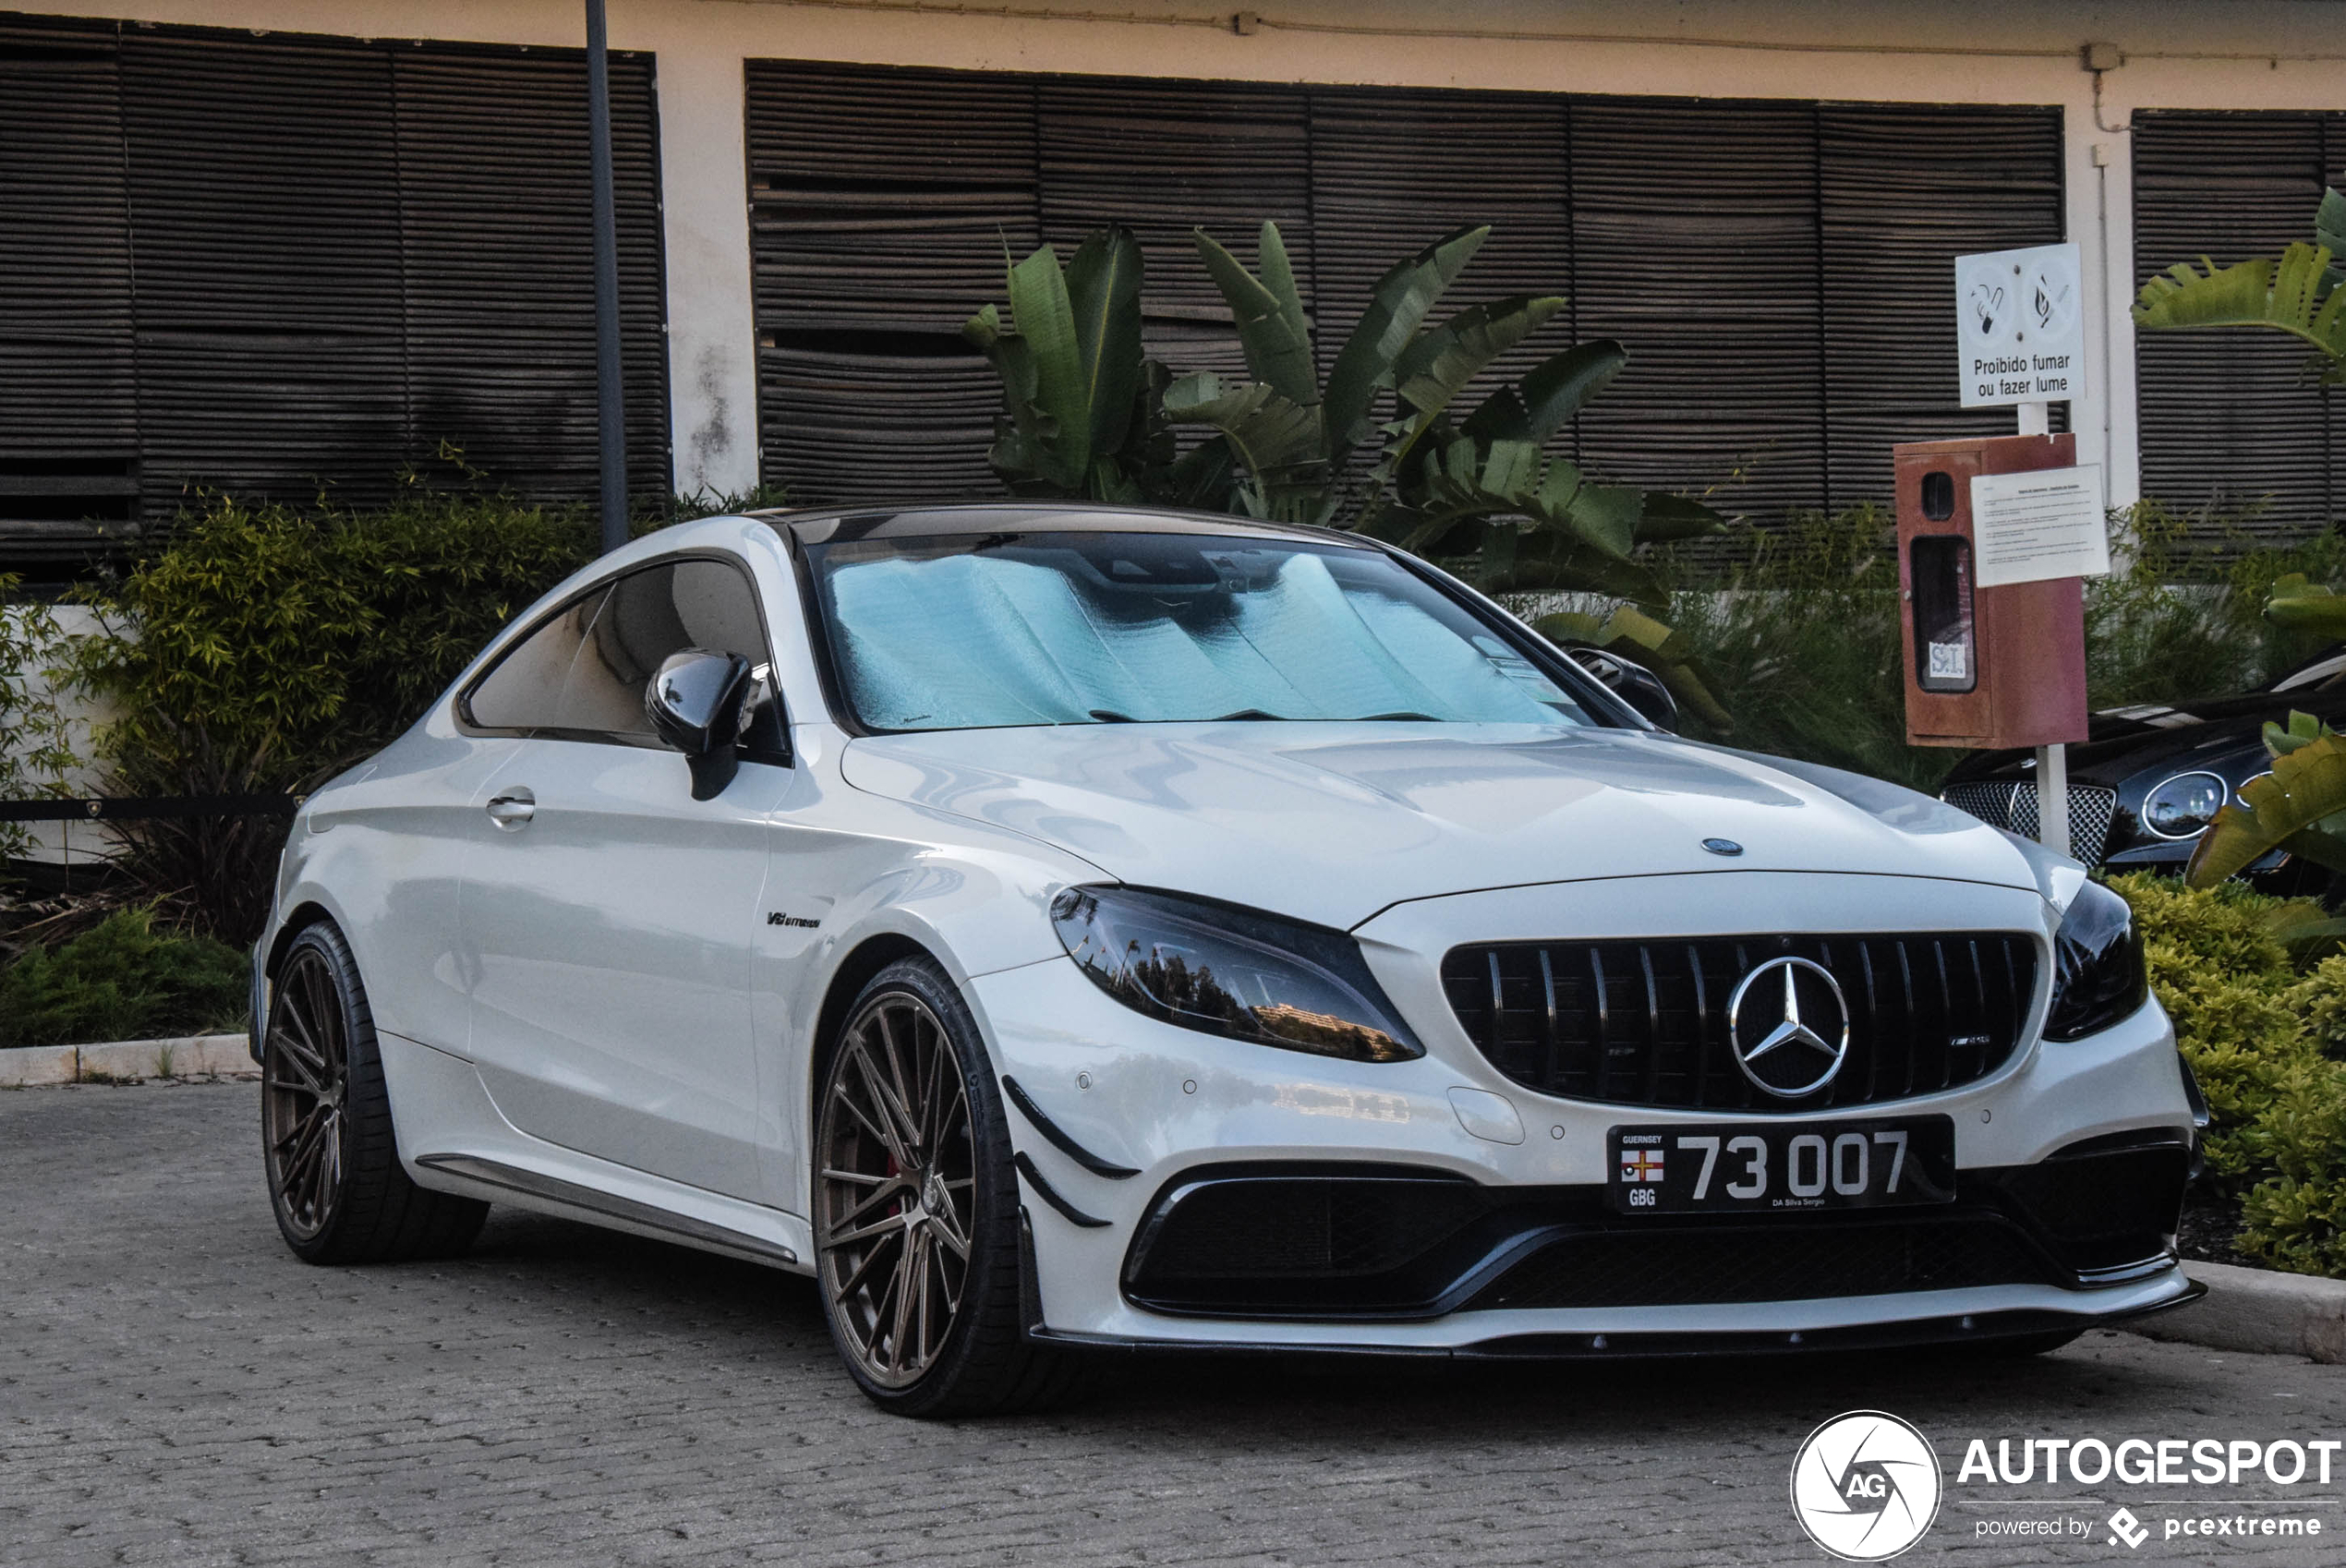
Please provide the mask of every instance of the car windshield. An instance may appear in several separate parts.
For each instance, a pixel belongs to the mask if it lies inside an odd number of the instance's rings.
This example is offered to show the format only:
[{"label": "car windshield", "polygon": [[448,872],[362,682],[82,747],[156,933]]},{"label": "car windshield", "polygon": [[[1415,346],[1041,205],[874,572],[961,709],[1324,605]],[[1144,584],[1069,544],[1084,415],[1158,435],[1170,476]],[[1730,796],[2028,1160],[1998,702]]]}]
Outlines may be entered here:
[{"label": "car windshield", "polygon": [[844,698],[865,727],[886,730],[1209,720],[1388,720],[1567,725],[1592,722],[1566,691],[1481,620],[1379,550],[1245,537],[1115,532],[1041,532],[832,542],[807,547]]}]

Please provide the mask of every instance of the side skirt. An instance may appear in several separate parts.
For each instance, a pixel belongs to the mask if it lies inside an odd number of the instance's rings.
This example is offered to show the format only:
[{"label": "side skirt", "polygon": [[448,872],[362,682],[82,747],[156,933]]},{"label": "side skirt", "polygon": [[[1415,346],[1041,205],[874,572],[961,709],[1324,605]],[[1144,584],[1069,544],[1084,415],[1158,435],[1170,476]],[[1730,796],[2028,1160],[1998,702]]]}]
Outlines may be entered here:
[{"label": "side skirt", "polygon": [[492,1189],[478,1195],[502,1199],[530,1209],[649,1236],[770,1266],[796,1268],[801,1260],[791,1248],[705,1221],[482,1157],[458,1153],[429,1153],[416,1156],[414,1164],[477,1188]]}]

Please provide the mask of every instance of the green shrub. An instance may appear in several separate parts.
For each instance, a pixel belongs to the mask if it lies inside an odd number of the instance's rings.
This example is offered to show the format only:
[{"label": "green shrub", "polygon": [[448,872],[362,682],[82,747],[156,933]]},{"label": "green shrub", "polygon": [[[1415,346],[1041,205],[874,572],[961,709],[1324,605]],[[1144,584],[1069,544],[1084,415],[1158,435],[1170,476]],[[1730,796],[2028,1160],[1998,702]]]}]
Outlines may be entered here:
[{"label": "green shrub", "polygon": [[[381,747],[409,726],[511,616],[596,555],[599,532],[586,508],[538,504],[494,490],[449,450],[459,488],[436,489],[413,474],[394,504],[371,511],[250,503],[218,494],[200,496],[161,547],[95,599],[102,614],[136,635],[86,639],[76,651],[79,678],[112,700],[120,718],[97,738],[112,794],[249,794],[303,790]],[[167,818],[120,823],[126,862],[144,894],[187,925],[241,945],[263,922],[284,824],[281,817]],[[699,516],[779,503],[779,490],[672,500],[643,510],[631,523],[636,536]]]},{"label": "green shrub", "polygon": [[2318,642],[2274,627],[2262,613],[2274,582],[2292,573],[2332,586],[2346,583],[2346,537],[2328,531],[2292,542],[2250,533],[2253,514],[2178,513],[2154,500],[2111,514],[2111,549],[2119,571],[2086,585],[2086,615],[2089,685],[2097,706],[2173,702],[2252,689],[2317,651]]},{"label": "green shrub", "polygon": [[[364,513],[204,497],[164,544],[97,600],[104,617],[136,634],[84,640],[78,651],[79,678],[113,701],[119,718],[97,737],[112,793],[165,795],[275,793],[307,789],[387,742],[408,725],[507,618],[593,555],[584,514],[476,492],[435,492],[417,488],[393,507]],[[145,894],[193,928],[240,945],[263,923],[284,819],[222,816],[132,821],[120,825],[125,863]]]},{"label": "green shrub", "polygon": [[[1835,513],[1796,513],[1780,528],[1740,524],[1721,537],[1653,556],[1654,568],[1678,586],[1667,618],[1686,636],[1734,725],[1719,730],[1688,714],[1687,732],[1750,750],[1820,762],[1934,791],[1961,752],[1905,744],[1898,574],[1892,514],[1863,505]],[[2316,650],[2267,623],[2261,611],[2273,581],[2292,573],[2346,586],[2346,536],[2327,533],[2292,543],[2249,533],[2247,515],[2178,514],[2152,501],[2112,514],[2112,549],[2122,570],[2086,587],[2086,636],[2091,703],[2098,707],[2178,701],[2253,688]]]},{"label": "green shrub", "polygon": [[1874,507],[1834,514],[1798,513],[1780,531],[1740,525],[1728,535],[1723,577],[1716,546],[1663,568],[1680,580],[1703,579],[1705,586],[1675,595],[1668,619],[1690,642],[1734,726],[1720,730],[1689,715],[1687,731],[1749,750],[1817,762],[1933,790],[1960,753],[1905,744],[1894,529],[1889,514]]},{"label": "green shrub", "polygon": [[[44,605],[13,602],[21,579],[0,573],[0,801],[62,791],[65,771],[74,761],[66,743],[66,722],[53,696],[44,689],[35,689],[34,677],[60,655],[59,631],[54,617]],[[0,861],[24,853],[31,841],[29,829],[21,823],[0,822]]]},{"label": "green shrub", "polygon": [[215,940],[159,931],[151,911],[120,910],[92,929],[54,948],[32,947],[0,971],[0,1046],[73,1044],[160,1037],[241,1027],[248,1012],[248,959],[245,954]]},{"label": "green shrub", "polygon": [[2328,958],[2303,977],[2291,967],[2287,950],[2272,935],[2273,917],[2287,905],[2233,884],[2193,890],[2175,880],[2135,874],[2112,879],[2110,886],[2128,899],[2142,931],[2152,987],[2174,1022],[2180,1047],[2207,1099],[2212,1118],[2204,1147],[2207,1180],[2218,1191],[2242,1199],[2244,1226],[2237,1244],[2242,1251],[2292,1271],[2346,1275],[2346,1065],[2327,1053],[2346,1013],[2346,959]]},{"label": "green shrub", "polygon": [[2304,979],[2292,988],[2287,1000],[2310,1039],[2330,1059],[2346,1061],[2346,958],[2333,954],[2319,960]]}]

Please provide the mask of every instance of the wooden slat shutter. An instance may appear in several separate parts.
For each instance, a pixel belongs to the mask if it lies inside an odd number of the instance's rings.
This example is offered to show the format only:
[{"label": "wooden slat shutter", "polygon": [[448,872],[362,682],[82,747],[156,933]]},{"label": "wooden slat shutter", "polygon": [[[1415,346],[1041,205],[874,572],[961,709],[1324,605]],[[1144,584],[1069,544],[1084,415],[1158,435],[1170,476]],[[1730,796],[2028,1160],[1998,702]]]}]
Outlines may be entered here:
[{"label": "wooden slat shutter", "polygon": [[1259,269],[1259,223],[1277,222],[1309,312],[1313,246],[1306,103],[1300,90],[1245,84],[1043,78],[1036,84],[1038,187],[1044,231],[1066,257],[1088,233],[1115,221],[1133,227],[1143,250],[1146,282],[1143,302],[1145,346],[1178,373],[1203,370],[1243,376],[1244,365],[1227,307],[1198,259],[1192,230],[1203,226],[1251,269]]},{"label": "wooden slat shutter", "polygon": [[[2283,333],[2243,331],[2136,333],[2143,494],[2183,509],[2212,506],[2257,531],[2300,530],[2328,522],[2337,500],[2331,481],[2335,394],[2312,384],[2305,372],[2309,350]],[[2134,115],[2134,249],[2139,281],[2176,262],[2206,257],[2221,265],[2277,253],[2290,242],[2312,238],[2314,215],[2326,178],[2338,178],[2330,146],[2336,116],[2293,113],[2210,114],[2142,111]]]},{"label": "wooden slat shutter", "polygon": [[[478,48],[11,18],[0,23],[0,554],[63,560],[108,516],[116,534],[167,519],[198,485],[258,498],[376,502],[447,440],[496,483],[549,500],[586,500],[596,492],[593,320],[582,51]],[[624,54],[612,59],[631,476],[638,494],[662,496],[670,486],[663,258],[651,59]]]},{"label": "wooden slat shutter", "polygon": [[1622,339],[1632,357],[1619,382],[1580,419],[1583,463],[1608,480],[1677,489],[1711,489],[1723,510],[1768,513],[1817,504],[1825,493],[1825,433],[1817,151],[1813,105],[1778,103],[1716,103],[1665,100],[1577,99],[1571,104],[1574,280],[1579,335]]},{"label": "wooden slat shutter", "polygon": [[[1314,89],[1312,105],[1312,274],[1320,301],[1318,349],[1324,376],[1378,281],[1392,265],[1459,227],[1488,223],[1493,232],[1454,288],[1451,305],[1499,297],[1571,295],[1569,144],[1566,100],[1539,94],[1420,90]],[[1461,417],[1493,389],[1575,341],[1572,305],[1562,317],[1505,356],[1458,400]],[[1554,445],[1567,454],[1574,447],[1568,428]]]},{"label": "wooden slat shutter", "polygon": [[746,78],[763,476],[802,503],[853,499],[937,499],[991,493],[998,488],[986,462],[999,396],[989,367],[958,335],[978,304],[1003,296],[1004,255],[1025,256],[1039,241],[1034,89],[1027,79],[961,73],[750,61]]},{"label": "wooden slat shutter", "polygon": [[1459,223],[1491,222],[1496,232],[1450,303],[1556,291],[1573,299],[1567,317],[1501,362],[1509,376],[1572,341],[1618,335],[1632,354],[1629,372],[1559,443],[1603,478],[1708,492],[1722,508],[1758,516],[1884,496],[1891,440],[2007,425],[2010,416],[1959,414],[1952,340],[1952,257],[1961,251],[2060,237],[2060,118],[2050,110],[1564,97],[1544,94],[1032,77],[754,61],[748,75],[767,475],[806,501],[995,493],[982,459],[998,398],[991,376],[949,336],[972,308],[999,296],[1003,248],[1022,256],[1037,232],[1065,247],[1106,221],[1133,223],[1149,250],[1148,346],[1181,368],[1240,368],[1225,308],[1193,257],[1188,230],[1203,223],[1252,264],[1258,221],[1279,220],[1316,320],[1324,370],[1385,268]]},{"label": "wooden slat shutter", "polygon": [[390,66],[381,49],[322,40],[259,39],[223,32],[136,30],[122,39],[123,95],[137,255],[136,292],[147,512],[168,513],[191,480],[245,494],[302,499],[336,481],[344,500],[365,501],[386,494],[407,450],[395,146],[392,131]]},{"label": "wooden slat shutter", "polygon": [[2056,242],[2062,236],[2062,123],[2058,109],[1826,103],[1819,111],[1820,212],[1829,465],[1823,499],[1832,507],[1893,500],[1890,446],[1896,441],[2012,433],[2014,416],[2009,408],[1961,410],[1952,259],[1960,254]]},{"label": "wooden slat shutter", "polygon": [[[575,53],[405,48],[392,54],[397,127],[404,298],[413,438],[423,453],[448,442],[495,481],[531,494],[585,499],[597,487],[598,420],[589,163],[584,56]],[[669,485],[663,280],[653,80],[649,58],[630,54],[611,59],[615,187],[620,215],[622,320],[631,491],[663,496]]]},{"label": "wooden slat shutter", "polygon": [[138,443],[129,233],[123,162],[115,30],[112,23],[36,23],[0,20],[0,571],[11,555],[37,554],[93,535],[100,522],[122,525],[135,515]]}]

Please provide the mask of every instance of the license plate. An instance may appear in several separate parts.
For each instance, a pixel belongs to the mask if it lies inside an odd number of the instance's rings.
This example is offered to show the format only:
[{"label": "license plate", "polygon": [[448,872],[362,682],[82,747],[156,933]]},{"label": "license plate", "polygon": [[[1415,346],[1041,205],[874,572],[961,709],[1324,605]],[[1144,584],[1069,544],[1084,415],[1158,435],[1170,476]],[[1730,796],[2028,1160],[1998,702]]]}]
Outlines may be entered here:
[{"label": "license plate", "polygon": [[1613,1209],[1623,1213],[1768,1212],[1907,1206],[1953,1201],[1954,1185],[1953,1121],[1938,1116],[1823,1123],[1690,1125],[1613,1128],[1608,1134],[1608,1192]]}]

